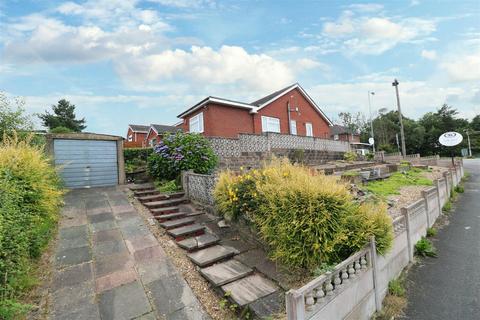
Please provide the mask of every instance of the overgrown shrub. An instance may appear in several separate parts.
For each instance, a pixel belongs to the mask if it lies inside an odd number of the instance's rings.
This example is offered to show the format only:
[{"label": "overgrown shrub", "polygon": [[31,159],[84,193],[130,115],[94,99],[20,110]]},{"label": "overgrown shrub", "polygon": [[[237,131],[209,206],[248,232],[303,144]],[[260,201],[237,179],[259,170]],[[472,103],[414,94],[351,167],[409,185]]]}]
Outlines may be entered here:
[{"label": "overgrown shrub", "polygon": [[153,152],[153,148],[126,148],[124,150],[125,170],[127,173],[134,172],[140,169],[145,169],[147,166],[147,162],[149,155]]},{"label": "overgrown shrub", "polygon": [[345,185],[338,181],[338,177],[316,174],[304,167],[292,165],[286,160],[274,160],[271,164],[260,170],[252,170],[236,176],[227,171],[220,175],[214,194],[219,212],[234,219],[241,216],[256,227],[264,241],[270,246],[272,258],[292,267],[302,267],[312,270],[323,263],[330,264],[339,262],[364,246],[372,235],[376,237],[378,251],[383,254],[390,248],[393,238],[391,218],[386,214],[386,205],[356,204]]},{"label": "overgrown shrub", "polygon": [[151,176],[159,180],[171,180],[175,179],[179,176],[181,171],[188,170],[192,170],[197,173],[204,174],[210,173],[215,167],[217,162],[217,158],[212,149],[209,142],[206,138],[198,134],[177,132],[172,134],[166,134],[161,143],[154,147],[154,151],[148,158],[148,171]]},{"label": "overgrown shrub", "polygon": [[16,300],[21,299],[23,294],[34,282],[31,269],[33,259],[38,258],[54,232],[62,197],[59,178],[55,170],[44,156],[42,148],[33,146],[29,140],[20,140],[14,136],[13,138],[8,138],[0,144],[0,284],[0,319],[15,319],[19,317],[18,313],[27,308]]},{"label": "overgrown shrub", "polygon": [[357,153],[351,151],[344,153],[343,157],[345,159],[343,160],[349,161],[353,161],[357,160],[357,156],[358,157]]}]

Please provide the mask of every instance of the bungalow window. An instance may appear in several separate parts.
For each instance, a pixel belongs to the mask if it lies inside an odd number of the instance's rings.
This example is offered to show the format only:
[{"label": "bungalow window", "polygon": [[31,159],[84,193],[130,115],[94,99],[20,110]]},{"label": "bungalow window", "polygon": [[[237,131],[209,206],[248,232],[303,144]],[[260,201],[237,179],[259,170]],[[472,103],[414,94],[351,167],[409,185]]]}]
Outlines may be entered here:
[{"label": "bungalow window", "polygon": [[200,133],[204,132],[203,113],[204,112],[202,112],[189,119],[189,132],[196,133]]},{"label": "bungalow window", "polygon": [[312,123],[306,123],[306,136],[308,136],[312,137],[313,135],[313,128]]},{"label": "bungalow window", "polygon": [[334,140],[339,140],[339,135],[337,134],[334,135]]},{"label": "bungalow window", "polygon": [[280,133],[280,120],[277,118],[263,116],[261,117],[262,123],[262,132],[273,132]]},{"label": "bungalow window", "polygon": [[295,120],[291,120],[290,122],[290,126],[291,134],[293,135],[297,135],[297,131],[296,122]]},{"label": "bungalow window", "polygon": [[133,137],[130,133],[130,135],[128,135],[128,142],[132,142],[133,141]]}]

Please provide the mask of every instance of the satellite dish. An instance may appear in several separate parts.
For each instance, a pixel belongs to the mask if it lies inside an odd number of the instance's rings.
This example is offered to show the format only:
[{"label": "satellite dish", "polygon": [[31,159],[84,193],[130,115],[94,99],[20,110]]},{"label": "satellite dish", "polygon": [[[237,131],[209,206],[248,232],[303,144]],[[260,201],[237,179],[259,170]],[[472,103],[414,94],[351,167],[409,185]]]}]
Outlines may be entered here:
[{"label": "satellite dish", "polygon": [[374,138],[370,137],[368,140],[369,144],[372,145],[374,144]]},{"label": "satellite dish", "polygon": [[440,145],[441,144],[449,147],[458,145],[459,144],[463,141],[463,137],[460,133],[456,132],[445,132],[447,133],[443,133],[439,138]]}]

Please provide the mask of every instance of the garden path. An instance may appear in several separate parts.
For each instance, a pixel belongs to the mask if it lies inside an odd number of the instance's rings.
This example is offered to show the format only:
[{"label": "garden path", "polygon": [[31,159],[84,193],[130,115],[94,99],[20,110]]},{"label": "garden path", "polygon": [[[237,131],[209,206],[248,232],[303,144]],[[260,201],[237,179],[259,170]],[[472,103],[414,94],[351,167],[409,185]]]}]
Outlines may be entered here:
[{"label": "garden path", "polygon": [[184,279],[175,269],[156,239],[125,195],[118,187],[73,190],[66,195],[55,252],[53,277],[50,287],[51,298],[49,318],[55,319],[209,319],[197,299]]}]

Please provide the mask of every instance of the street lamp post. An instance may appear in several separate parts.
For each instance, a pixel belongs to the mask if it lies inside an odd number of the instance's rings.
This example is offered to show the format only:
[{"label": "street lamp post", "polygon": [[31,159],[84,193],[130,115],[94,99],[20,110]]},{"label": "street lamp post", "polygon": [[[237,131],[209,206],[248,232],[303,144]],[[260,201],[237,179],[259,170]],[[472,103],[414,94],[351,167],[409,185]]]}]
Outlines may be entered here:
[{"label": "street lamp post", "polygon": [[374,155],[375,153],[375,143],[373,127],[373,123],[371,111],[371,101],[370,97],[371,95],[375,95],[375,92],[371,91],[368,91],[368,97],[369,109],[370,125],[371,133],[371,137],[373,140],[372,148],[373,152]]},{"label": "street lamp post", "polygon": [[405,138],[403,123],[401,108],[399,94],[398,87],[399,83],[396,78],[391,85],[394,86],[396,91],[396,95],[398,111],[399,115],[400,127],[402,150],[402,155],[405,159],[406,155]]}]

